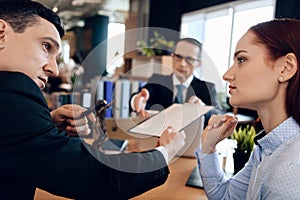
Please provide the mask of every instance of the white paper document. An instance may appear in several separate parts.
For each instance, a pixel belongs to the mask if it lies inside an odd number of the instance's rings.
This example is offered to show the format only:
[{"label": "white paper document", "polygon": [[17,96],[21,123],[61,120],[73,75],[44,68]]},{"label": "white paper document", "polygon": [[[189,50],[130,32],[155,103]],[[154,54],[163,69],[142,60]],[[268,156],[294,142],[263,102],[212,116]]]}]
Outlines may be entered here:
[{"label": "white paper document", "polygon": [[164,110],[142,122],[138,124],[132,128],[128,130],[129,132],[148,135],[153,136],[157,136],[159,137],[166,128],[171,125],[176,132],[181,130],[194,121],[199,118],[213,108],[213,106],[202,106],[196,103],[186,103],[184,104],[174,104]]}]

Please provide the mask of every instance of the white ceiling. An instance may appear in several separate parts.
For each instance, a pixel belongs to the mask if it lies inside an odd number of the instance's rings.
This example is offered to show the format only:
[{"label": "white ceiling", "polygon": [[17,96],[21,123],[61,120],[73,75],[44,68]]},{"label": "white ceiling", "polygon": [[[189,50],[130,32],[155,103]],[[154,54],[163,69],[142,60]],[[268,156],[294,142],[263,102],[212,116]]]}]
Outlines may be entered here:
[{"label": "white ceiling", "polygon": [[69,29],[75,26],[83,26],[82,19],[93,16],[98,14],[101,15],[105,15],[109,16],[110,21],[124,22],[128,14],[130,5],[129,0],[34,0],[52,9],[57,8],[58,15],[62,18],[66,29]]}]

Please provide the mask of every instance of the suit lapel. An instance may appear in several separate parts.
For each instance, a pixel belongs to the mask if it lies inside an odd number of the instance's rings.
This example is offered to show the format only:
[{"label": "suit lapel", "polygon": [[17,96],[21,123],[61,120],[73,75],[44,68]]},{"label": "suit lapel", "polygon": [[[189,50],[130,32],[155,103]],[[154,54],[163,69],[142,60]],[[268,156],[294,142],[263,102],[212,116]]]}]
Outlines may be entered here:
[{"label": "suit lapel", "polygon": [[167,103],[167,104],[171,105],[173,102],[174,93],[173,80],[173,74],[172,74],[168,76],[167,77],[165,87],[166,87],[165,98],[165,99]]},{"label": "suit lapel", "polygon": [[196,91],[201,91],[202,85],[203,84],[197,83],[197,79],[194,78],[196,77],[194,77],[187,91],[186,98],[187,99],[189,99],[191,96],[196,95],[197,97],[198,92]]}]

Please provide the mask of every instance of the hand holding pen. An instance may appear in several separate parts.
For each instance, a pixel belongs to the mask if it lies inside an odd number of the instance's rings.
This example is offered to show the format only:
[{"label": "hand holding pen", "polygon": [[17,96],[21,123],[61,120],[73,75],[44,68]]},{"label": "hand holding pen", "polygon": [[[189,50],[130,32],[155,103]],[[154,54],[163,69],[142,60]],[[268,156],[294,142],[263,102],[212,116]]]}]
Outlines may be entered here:
[{"label": "hand holding pen", "polygon": [[82,113],[86,111],[86,109],[78,105],[68,104],[66,104],[54,110],[50,113],[52,121],[56,124],[57,128],[61,131],[65,131],[69,136],[88,135],[91,131],[89,127],[88,120],[94,122],[96,121],[95,115],[92,113],[86,113],[86,115],[82,116]]},{"label": "hand holding pen", "polygon": [[60,107],[54,110],[50,113],[52,121],[56,124],[57,128],[61,131],[65,131],[69,136],[88,135],[91,131],[88,121],[94,122],[96,121],[95,114],[93,114],[93,111],[98,111],[98,112],[111,106],[113,102],[109,103],[109,104],[104,100],[99,100],[96,105],[88,109],[86,109],[78,105],[71,104],[67,104]]},{"label": "hand holding pen", "polygon": [[93,112],[94,111],[96,111],[96,113],[100,113],[104,110],[110,107],[111,105],[112,107],[113,101],[109,103],[108,104],[106,100],[99,100],[95,105],[85,111],[81,113],[80,117],[84,117]]}]

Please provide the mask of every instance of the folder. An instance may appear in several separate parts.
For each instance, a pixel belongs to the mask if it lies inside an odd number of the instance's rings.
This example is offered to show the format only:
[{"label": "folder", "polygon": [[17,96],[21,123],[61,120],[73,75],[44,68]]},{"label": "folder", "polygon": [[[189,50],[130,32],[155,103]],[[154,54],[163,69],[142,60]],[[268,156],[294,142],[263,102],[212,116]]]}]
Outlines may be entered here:
[{"label": "folder", "polygon": [[121,117],[122,101],[122,80],[118,80],[115,82],[114,95],[114,102],[113,117],[115,118],[119,118]]},{"label": "folder", "polygon": [[[104,83],[104,98],[108,103],[112,102],[113,96],[113,92],[114,82],[109,80],[105,80]],[[110,106],[107,110],[106,108],[106,117],[112,117],[112,109]]]},{"label": "folder", "polygon": [[129,106],[130,96],[130,92],[131,82],[128,80],[122,80],[122,90],[121,107],[121,118],[128,118],[129,114]]}]

